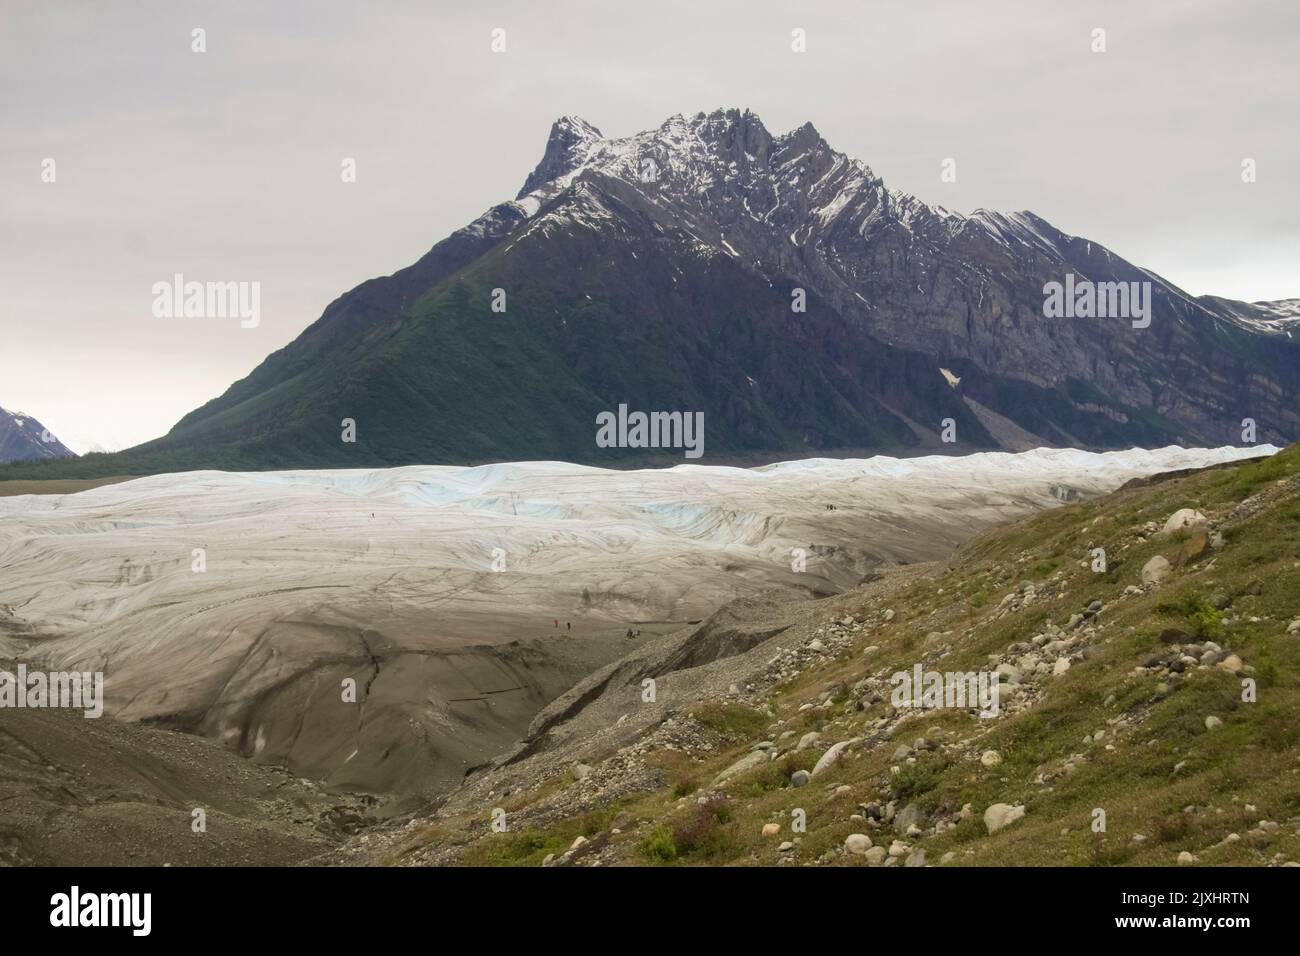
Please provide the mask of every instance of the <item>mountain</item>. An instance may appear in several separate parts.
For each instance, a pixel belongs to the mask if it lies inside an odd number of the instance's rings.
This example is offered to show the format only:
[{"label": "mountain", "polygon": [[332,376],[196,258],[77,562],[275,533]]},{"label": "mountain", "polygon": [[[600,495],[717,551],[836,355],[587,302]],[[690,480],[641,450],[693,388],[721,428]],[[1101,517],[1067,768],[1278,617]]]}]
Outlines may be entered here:
[{"label": "mountain", "polygon": [[[1102,447],[1239,443],[1245,418],[1257,422],[1257,440],[1282,444],[1300,436],[1300,351],[1294,307],[1193,297],[1094,242],[1070,236],[1029,212],[957,214],[887,187],[866,165],[832,149],[810,124],[774,137],[751,111],[728,110],[669,119],[657,129],[614,140],[575,116],[555,122],[541,160],[520,191],[391,276],[367,281],[330,304],[320,319],[219,397],[184,417],[165,437],[123,452],[19,471],[26,475],[138,474],[200,468],[255,469],[563,458],[598,463],[648,463],[647,451],[596,446],[596,416],[626,403],[630,410],[703,412],[706,456],[782,457],[937,446],[945,418],[952,420],[959,447],[1020,449],[1042,445]],[[1073,281],[1150,283],[1150,325],[1139,329],[1127,318],[1045,318],[1045,286]],[[343,419],[356,421],[356,442],[341,441]]]},{"label": "mountain", "polygon": [[37,420],[21,412],[12,412],[0,407],[0,463],[38,460],[76,458],[75,453],[66,447]]}]

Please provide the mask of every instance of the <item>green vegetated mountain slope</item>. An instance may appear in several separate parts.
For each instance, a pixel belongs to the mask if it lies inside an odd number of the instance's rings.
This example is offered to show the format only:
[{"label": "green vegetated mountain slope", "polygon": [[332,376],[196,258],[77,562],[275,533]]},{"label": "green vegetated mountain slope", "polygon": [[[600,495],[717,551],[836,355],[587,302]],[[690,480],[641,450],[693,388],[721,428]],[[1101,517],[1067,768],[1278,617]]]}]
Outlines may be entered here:
[{"label": "green vegetated mountain slope", "polygon": [[[187,415],[164,437],[121,453],[7,467],[0,477],[89,477],[202,468],[254,469],[562,458],[595,463],[644,464],[667,455],[595,446],[595,415],[626,403],[631,410],[705,413],[705,459],[748,454],[784,459],[834,449],[898,451],[937,444],[944,419],[954,420],[959,447],[1217,445],[1240,440],[1242,418],[1256,419],[1259,440],[1285,443],[1300,435],[1300,345],[1293,341],[1294,309],[1195,298],[1090,241],[1064,234],[1032,214],[953,213],[887,187],[866,165],[832,149],[810,125],[774,137],[752,113],[720,109],[617,140],[572,117],[556,122],[541,162],[515,200],[496,206],[403,271],[364,283],[332,303],[319,320],[219,397]],[[1043,285],[1071,274],[1096,280],[1151,283],[1152,325],[1136,330],[1124,318],[1047,320],[1043,314]],[[357,421],[357,443],[341,442],[343,418]],[[506,311],[491,310],[497,289],[504,291]],[[806,311],[793,310],[796,289],[806,296]]]},{"label": "green vegetated mountain slope", "polygon": [[[864,353],[836,358],[829,337],[831,314],[798,325],[765,283],[724,259],[682,256],[676,240],[648,240],[611,253],[592,235],[528,239],[508,252],[496,251],[414,301],[368,336],[363,349],[328,352],[269,395],[181,423],[170,442],[203,442],[240,449],[248,462],[266,465],[371,465],[512,458],[591,459],[595,453],[596,414],[624,403],[634,410],[706,409],[706,454],[776,447],[899,446],[912,435],[901,419],[873,397],[884,387],[940,417],[952,416],[973,435],[987,436],[978,421],[922,357],[869,342]],[[355,449],[339,444],[339,422],[347,416],[359,423]],[[507,289],[507,312],[491,311],[494,288]],[[794,361],[785,348],[793,337],[808,362]],[[252,445],[244,436],[250,432],[268,437]],[[581,285],[568,277],[581,272]]]},{"label": "green vegetated mountain slope", "polygon": [[[381,864],[634,865],[1295,865],[1300,862],[1300,445],[1268,460],[1154,479],[1004,526],[963,546],[948,565],[891,569],[842,596],[807,602],[736,603],[694,628],[641,646],[550,705],[519,749],[471,777],[437,812],[350,845],[338,859]],[[895,710],[890,676],[917,666],[939,672],[995,670],[1002,672],[1001,715],[987,720],[966,709]],[[1092,570],[1097,548],[1106,550],[1106,571]],[[490,827],[496,809],[505,811],[505,832]],[[646,700],[646,679],[655,680],[654,700]]]},{"label": "green vegetated mountain slope", "polygon": [[[589,231],[531,236],[481,257],[422,295],[393,304],[393,313],[373,312],[349,334],[330,329],[271,358],[267,369],[186,418],[165,438],[124,452],[63,463],[58,476],[188,470],[363,466],[544,458],[601,462],[644,459],[645,451],[596,448],[596,415],[624,403],[632,410],[704,410],[706,456],[770,450],[793,456],[831,448],[904,449],[919,443],[909,419],[937,432],[943,419],[952,418],[964,445],[999,446],[963,399],[964,392],[988,391],[990,405],[1023,404],[1026,424],[1063,420],[1086,445],[1165,444],[1181,438],[1172,422],[1127,429],[1101,413],[1081,412],[1054,391],[964,368],[962,391],[952,388],[925,355],[884,345],[812,294],[806,315],[790,312],[790,283],[779,289],[725,256],[705,254],[685,235],[659,236],[645,223],[645,235],[612,246]],[[340,327],[365,312],[346,302],[329,322]],[[356,444],[339,441],[345,417],[357,421]],[[505,313],[491,310],[493,289],[507,290]],[[49,469],[9,477],[53,476]]]}]

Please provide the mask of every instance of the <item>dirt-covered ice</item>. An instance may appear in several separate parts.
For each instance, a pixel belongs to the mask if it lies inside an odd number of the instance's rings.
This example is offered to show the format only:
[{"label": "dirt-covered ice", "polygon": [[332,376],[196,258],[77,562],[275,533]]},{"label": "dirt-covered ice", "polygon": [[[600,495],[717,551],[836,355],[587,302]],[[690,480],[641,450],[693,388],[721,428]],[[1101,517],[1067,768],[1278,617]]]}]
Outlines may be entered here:
[{"label": "dirt-covered ice", "polygon": [[[339,786],[407,796],[437,792],[516,740],[539,709],[586,674],[627,651],[629,626],[648,635],[703,616],[730,599],[783,589],[807,594],[832,593],[858,582],[873,566],[937,558],[989,524],[1074,498],[1112,490],[1131,478],[1269,453],[1261,448],[1135,450],[1100,454],[1063,450],[904,459],[804,460],[751,469],[688,465],[661,470],[615,471],[555,462],[276,473],[197,472],[145,478],[70,495],[0,497],[0,651],[54,668],[105,672],[108,714],[203,733],[254,757]],[[356,684],[356,702],[344,700],[348,678]]]}]

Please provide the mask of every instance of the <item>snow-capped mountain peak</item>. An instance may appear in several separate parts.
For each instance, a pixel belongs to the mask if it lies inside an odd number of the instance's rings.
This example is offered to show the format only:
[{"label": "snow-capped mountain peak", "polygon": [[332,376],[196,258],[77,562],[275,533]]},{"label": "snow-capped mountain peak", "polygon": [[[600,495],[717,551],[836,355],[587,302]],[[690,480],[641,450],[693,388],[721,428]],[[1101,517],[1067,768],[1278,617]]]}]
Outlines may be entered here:
[{"label": "snow-capped mountain peak", "polygon": [[[1150,375],[1162,376],[1151,348],[1117,334],[1117,323],[1077,322],[1067,325],[1044,322],[1044,287],[1071,274],[1076,281],[1149,285],[1159,325],[1191,329],[1230,326],[1253,333],[1290,337],[1298,327],[1291,304],[1255,305],[1199,300],[1096,243],[1065,233],[1032,212],[954,211],[885,185],[866,163],[833,149],[810,122],[774,136],[751,109],[723,109],[670,117],[656,127],[622,138],[603,137],[592,123],[571,116],[555,121],[542,159],[506,218],[532,221],[524,229],[509,225],[511,247],[530,238],[554,238],[558,230],[590,230],[607,240],[637,233],[646,222],[657,235],[676,238],[685,253],[731,259],[773,284],[785,281],[816,291],[849,320],[863,322],[887,343],[1006,371],[1041,387],[1054,387],[1085,366],[1094,369],[1098,388],[1137,406],[1151,401]],[[1284,361],[1274,373],[1289,378],[1295,371]],[[1114,368],[1131,364],[1147,371],[1119,373]],[[1085,356],[1116,353],[1098,365]]]}]

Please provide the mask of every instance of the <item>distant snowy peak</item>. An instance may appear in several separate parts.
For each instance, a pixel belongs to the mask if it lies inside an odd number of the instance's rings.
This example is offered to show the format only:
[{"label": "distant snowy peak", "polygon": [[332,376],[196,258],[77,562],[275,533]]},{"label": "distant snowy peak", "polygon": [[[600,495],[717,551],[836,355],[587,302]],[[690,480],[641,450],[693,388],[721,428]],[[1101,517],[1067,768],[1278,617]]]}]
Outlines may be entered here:
[{"label": "distant snowy peak", "polygon": [[1217,313],[1242,326],[1261,333],[1286,335],[1289,339],[1300,337],[1300,297],[1271,301],[1246,302],[1214,296],[1201,296],[1198,301],[1209,310]]},{"label": "distant snowy peak", "polygon": [[1258,317],[1258,321],[1271,324],[1279,328],[1288,328],[1300,321],[1300,298],[1290,298],[1281,300],[1255,302],[1251,304],[1253,310]]},{"label": "distant snowy peak", "polygon": [[48,458],[58,458],[75,457],[75,453],[65,446],[36,419],[22,412],[11,412],[0,406],[0,463]]}]

